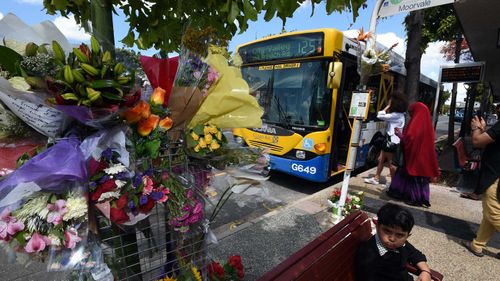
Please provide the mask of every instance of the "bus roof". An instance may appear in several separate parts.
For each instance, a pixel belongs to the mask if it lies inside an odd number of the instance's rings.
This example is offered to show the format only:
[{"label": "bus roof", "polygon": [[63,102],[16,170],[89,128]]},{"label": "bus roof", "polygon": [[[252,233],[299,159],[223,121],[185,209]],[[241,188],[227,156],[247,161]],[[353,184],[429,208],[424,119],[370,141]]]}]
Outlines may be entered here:
[{"label": "bus roof", "polygon": [[[327,34],[343,34],[343,38],[342,51],[358,57],[358,45],[356,40],[348,37],[342,32],[337,29],[333,28],[319,28],[321,29],[302,30],[283,33],[274,35],[270,35],[250,42],[239,45],[236,49],[236,53],[242,47],[260,42],[266,41],[272,39],[288,36],[298,34],[320,32]],[[404,66],[404,57],[393,51],[389,52],[390,56],[391,64],[390,70],[400,74],[406,76],[406,69]],[[436,81],[422,74],[420,76],[420,82],[431,86],[437,88],[438,84]],[[380,43],[376,41],[376,48],[382,50],[388,48]],[[361,45],[362,50],[364,50],[364,45]]]}]

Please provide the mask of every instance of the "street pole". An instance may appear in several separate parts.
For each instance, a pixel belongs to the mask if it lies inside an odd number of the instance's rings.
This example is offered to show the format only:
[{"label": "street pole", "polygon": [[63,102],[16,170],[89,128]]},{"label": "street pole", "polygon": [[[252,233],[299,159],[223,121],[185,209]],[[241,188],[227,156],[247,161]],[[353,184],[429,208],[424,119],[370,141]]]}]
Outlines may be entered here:
[{"label": "street pole", "polygon": [[[363,118],[358,118],[357,116],[354,120],[353,128],[347,162],[341,189],[341,194],[338,205],[336,224],[343,218],[342,212],[343,212],[347,196],[351,173],[355,166],[357,154],[357,150],[359,145],[359,140],[361,132],[361,127]],[[378,14],[384,0],[377,0],[371,16],[370,25],[369,31],[372,36],[368,39],[367,44],[367,48],[374,47],[376,43],[376,39],[375,37]],[[359,85],[358,89],[366,90],[366,85]]]}]

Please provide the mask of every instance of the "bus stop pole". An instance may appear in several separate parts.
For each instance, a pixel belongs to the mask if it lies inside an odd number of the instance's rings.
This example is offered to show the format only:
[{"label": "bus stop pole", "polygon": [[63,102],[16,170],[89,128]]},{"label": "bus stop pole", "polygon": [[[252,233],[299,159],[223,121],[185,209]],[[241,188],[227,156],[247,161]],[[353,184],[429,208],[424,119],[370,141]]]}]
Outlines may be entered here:
[{"label": "bus stop pole", "polygon": [[354,170],[356,161],[357,151],[359,144],[360,134],[361,132],[362,118],[355,118],[353,126],[353,133],[351,137],[351,143],[349,151],[347,165],[345,173],[344,171],[344,176],[341,189],[341,195],[339,199],[339,205],[337,211],[336,223],[343,219],[343,215],[342,213],[344,209],[345,203],[346,202],[349,183],[352,170]]},{"label": "bus stop pole", "polygon": [[433,114],[432,118],[433,118],[434,131],[435,130],[437,129],[438,115],[439,115],[438,110],[440,95],[441,86],[441,82],[442,66],[440,69],[438,81],[435,98],[434,105]]}]

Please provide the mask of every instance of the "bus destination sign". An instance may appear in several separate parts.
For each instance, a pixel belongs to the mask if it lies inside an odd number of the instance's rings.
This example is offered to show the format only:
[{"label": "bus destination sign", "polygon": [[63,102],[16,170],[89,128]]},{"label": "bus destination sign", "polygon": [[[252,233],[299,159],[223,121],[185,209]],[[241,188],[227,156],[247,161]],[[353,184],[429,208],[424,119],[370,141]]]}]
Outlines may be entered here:
[{"label": "bus destination sign", "polygon": [[316,33],[300,34],[291,36],[281,37],[259,42],[246,46],[240,47],[238,51],[244,63],[251,63],[274,60],[283,59],[299,58],[315,56],[319,56],[323,54],[323,49],[324,35],[321,31]]},{"label": "bus destination sign", "polygon": [[483,65],[474,65],[472,66],[463,66],[447,68],[442,67],[441,80],[442,83],[459,82],[477,82],[481,81],[481,77]]}]

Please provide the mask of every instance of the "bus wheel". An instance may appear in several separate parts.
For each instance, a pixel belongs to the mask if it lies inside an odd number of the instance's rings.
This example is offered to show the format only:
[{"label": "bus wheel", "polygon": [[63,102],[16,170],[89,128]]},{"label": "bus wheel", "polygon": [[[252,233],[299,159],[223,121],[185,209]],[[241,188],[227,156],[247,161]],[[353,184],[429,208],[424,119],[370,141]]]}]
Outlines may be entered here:
[{"label": "bus wheel", "polygon": [[381,150],[381,149],[373,145],[372,144],[369,148],[366,159],[366,166],[371,167],[375,166],[378,164],[378,160]]}]

